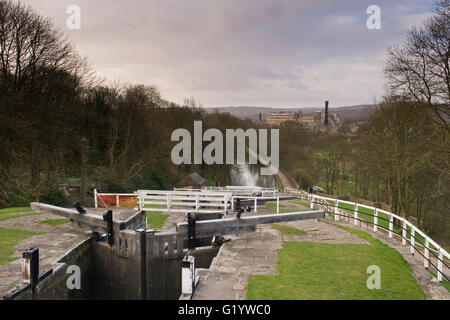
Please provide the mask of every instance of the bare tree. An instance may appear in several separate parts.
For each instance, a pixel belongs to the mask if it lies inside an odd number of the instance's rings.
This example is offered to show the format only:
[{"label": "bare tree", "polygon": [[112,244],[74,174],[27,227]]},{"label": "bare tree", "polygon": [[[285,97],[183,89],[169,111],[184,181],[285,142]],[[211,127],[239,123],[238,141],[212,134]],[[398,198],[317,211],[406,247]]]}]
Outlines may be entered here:
[{"label": "bare tree", "polygon": [[[53,111],[67,110],[68,102],[58,100],[61,96],[72,98],[83,88],[84,82],[90,73],[90,69],[85,59],[80,58],[73,46],[61,32],[55,28],[50,19],[39,16],[31,7],[8,0],[0,0],[0,118],[1,136],[9,137],[8,141],[3,140],[6,152],[10,152],[16,148],[27,147],[30,155],[31,183],[32,187],[38,187],[40,180],[40,173],[42,161],[42,147],[46,145],[42,141],[50,117],[54,116]],[[16,146],[10,141],[16,139]],[[58,122],[53,122],[52,126],[57,126]]]},{"label": "bare tree", "polygon": [[424,214],[429,208],[433,198],[444,197],[449,194],[446,189],[438,185],[439,179],[443,179],[448,182],[448,176],[439,178],[441,174],[439,168],[444,168],[444,159],[441,152],[443,148],[448,147],[448,143],[436,138],[439,137],[438,125],[431,121],[431,111],[418,102],[394,99],[386,101],[380,104],[360,131],[360,141],[356,155],[361,172],[366,172],[369,179],[378,185],[384,186],[384,190],[388,193],[387,197],[393,211],[406,218],[414,212],[421,225],[426,219]]},{"label": "bare tree", "polygon": [[436,0],[434,15],[427,20],[422,28],[412,28],[408,33],[407,39],[403,46],[391,48],[388,54],[387,63],[384,71],[388,81],[388,89],[390,93],[410,97],[432,110],[438,123],[441,127],[445,138],[450,132],[448,121],[450,114],[450,69],[449,65],[450,53],[450,0]]}]

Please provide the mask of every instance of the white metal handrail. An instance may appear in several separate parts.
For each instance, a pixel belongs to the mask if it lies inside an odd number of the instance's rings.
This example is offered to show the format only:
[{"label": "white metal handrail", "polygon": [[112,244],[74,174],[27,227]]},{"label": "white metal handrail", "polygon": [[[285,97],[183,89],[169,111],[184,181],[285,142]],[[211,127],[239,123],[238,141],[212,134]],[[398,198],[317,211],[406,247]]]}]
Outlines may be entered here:
[{"label": "white metal handrail", "polygon": [[[415,234],[418,234],[423,237],[425,241],[424,248],[424,267],[429,268],[429,252],[434,250],[429,246],[431,245],[435,247],[438,256],[437,277],[439,281],[442,281],[443,271],[443,265],[444,257],[450,260],[450,256],[448,252],[423,232],[406,219],[386,210],[355,202],[309,194],[301,190],[297,190],[290,188],[285,188],[285,192],[294,193],[292,194],[299,195],[303,199],[310,202],[311,208],[314,206],[315,199],[321,200],[326,205],[332,205],[335,209],[335,213],[338,213],[340,203],[347,204],[353,206],[353,219],[355,226],[360,219],[358,217],[358,208],[361,207],[369,209],[374,211],[374,232],[378,232],[378,228],[382,228],[387,230],[390,238],[393,238],[394,228],[394,219],[397,219],[402,225],[402,243],[405,247],[409,240],[411,253],[414,254],[416,248],[415,239],[416,238]],[[389,225],[387,229],[382,226],[378,225],[378,213],[383,213],[389,217]],[[407,240],[406,230],[408,226],[410,229],[410,239]],[[335,214],[335,220],[339,222],[339,215]],[[333,202],[333,204],[326,202],[327,201]]]}]

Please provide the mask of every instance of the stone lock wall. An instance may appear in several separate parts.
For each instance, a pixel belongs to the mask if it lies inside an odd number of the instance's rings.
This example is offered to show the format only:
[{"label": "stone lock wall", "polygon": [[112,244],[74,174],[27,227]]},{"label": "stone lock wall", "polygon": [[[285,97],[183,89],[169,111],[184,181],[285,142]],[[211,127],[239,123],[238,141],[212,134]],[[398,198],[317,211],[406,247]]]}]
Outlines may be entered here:
[{"label": "stone lock wall", "polygon": [[[133,230],[125,229],[126,225],[115,222],[113,229],[113,246],[109,245],[105,238],[100,241],[94,237],[81,243],[56,262],[52,271],[46,277],[42,278],[34,290],[28,289],[22,291],[18,294],[12,295],[9,299],[111,299],[115,300],[122,299],[178,299],[181,293],[181,262],[184,255],[183,248],[183,237],[181,233],[171,232],[157,232],[143,229],[145,220],[141,219],[142,213],[138,213],[135,219],[131,219]],[[81,290],[68,289],[66,284],[69,276],[66,269],[71,265],[76,265],[80,267],[81,273]]]},{"label": "stone lock wall", "polygon": [[[57,299],[61,300],[70,299],[93,299],[93,262],[92,258],[93,250],[93,239],[88,239],[78,245],[74,248],[58,261],[53,268],[50,274],[40,280],[34,290],[28,289],[21,292],[12,298],[18,300],[52,300]],[[76,265],[80,267],[81,275],[81,289],[77,290],[69,290],[67,287],[67,280],[72,274],[67,272],[69,266]]]}]

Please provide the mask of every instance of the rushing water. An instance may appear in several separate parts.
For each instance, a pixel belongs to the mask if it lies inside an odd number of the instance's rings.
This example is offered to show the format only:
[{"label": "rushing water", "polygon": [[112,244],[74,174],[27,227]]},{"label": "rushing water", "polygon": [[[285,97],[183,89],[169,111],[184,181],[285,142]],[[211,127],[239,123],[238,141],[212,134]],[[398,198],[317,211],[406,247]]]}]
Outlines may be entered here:
[{"label": "rushing water", "polygon": [[231,185],[242,186],[249,186],[272,187],[279,187],[274,177],[270,175],[268,176],[264,176],[260,175],[260,167],[255,165],[250,165],[247,164],[243,165],[234,165],[230,171],[231,179]]}]

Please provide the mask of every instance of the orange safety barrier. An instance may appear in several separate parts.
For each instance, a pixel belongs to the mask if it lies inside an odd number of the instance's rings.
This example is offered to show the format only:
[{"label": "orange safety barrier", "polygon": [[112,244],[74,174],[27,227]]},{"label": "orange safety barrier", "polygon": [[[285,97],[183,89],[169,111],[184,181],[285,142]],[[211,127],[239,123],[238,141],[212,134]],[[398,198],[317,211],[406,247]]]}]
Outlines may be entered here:
[{"label": "orange safety barrier", "polygon": [[98,195],[97,193],[98,206],[101,207],[105,207],[128,208],[133,208],[138,207],[138,198],[137,196],[133,196],[111,195]]}]

